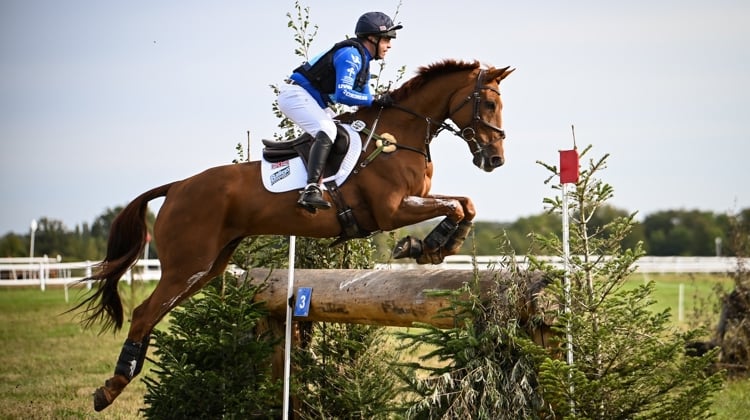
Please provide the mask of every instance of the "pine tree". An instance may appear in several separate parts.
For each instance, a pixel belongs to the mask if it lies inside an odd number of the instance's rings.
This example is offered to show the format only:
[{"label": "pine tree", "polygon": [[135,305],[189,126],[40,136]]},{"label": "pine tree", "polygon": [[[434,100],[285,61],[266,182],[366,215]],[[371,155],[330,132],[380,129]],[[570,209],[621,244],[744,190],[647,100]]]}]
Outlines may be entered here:
[{"label": "pine tree", "polygon": [[228,273],[224,277],[215,279],[204,288],[201,295],[192,298],[171,313],[171,319],[167,330],[155,330],[153,334],[153,368],[144,379],[147,389],[144,399],[147,406],[142,411],[146,418],[162,419],[169,418],[269,418],[281,412],[278,400],[281,384],[271,379],[270,358],[273,351],[273,339],[255,334],[256,324],[267,314],[262,306],[251,299],[261,286],[244,285]]},{"label": "pine tree", "polygon": [[[697,330],[682,332],[670,325],[670,310],[656,313],[651,310],[653,283],[631,288],[623,287],[623,283],[634,270],[638,259],[643,255],[641,244],[629,249],[622,249],[621,245],[634,224],[635,213],[615,219],[607,225],[591,228],[589,223],[594,215],[615,193],[611,186],[596,177],[605,168],[608,154],[598,159],[591,159],[571,193],[570,274],[570,312],[559,314],[558,330],[563,337],[570,332],[574,358],[572,366],[560,359],[548,358],[539,366],[543,397],[554,406],[556,415],[568,418],[612,419],[653,418],[701,418],[710,416],[710,398],[721,387],[722,375],[706,373],[716,353],[711,352],[699,357],[685,356],[685,343],[700,334]],[[559,279],[551,287],[563,308],[566,301],[561,272],[553,270],[536,260],[535,265]],[[562,242],[557,234],[537,238],[549,255],[562,255]],[[545,199],[550,212],[561,213],[562,198]],[[538,162],[552,173],[548,181],[559,174],[558,167]],[[590,150],[590,145],[581,154],[582,159]],[[561,190],[556,184],[552,189]]]},{"label": "pine tree", "polygon": [[296,351],[294,361],[299,370],[295,377],[295,394],[301,399],[301,407],[295,411],[296,418],[305,419],[338,418],[357,419],[378,419],[389,418],[398,412],[399,379],[395,374],[393,366],[397,360],[397,356],[388,344],[390,335],[385,328],[373,326],[336,323],[314,323],[312,342],[306,347]]}]

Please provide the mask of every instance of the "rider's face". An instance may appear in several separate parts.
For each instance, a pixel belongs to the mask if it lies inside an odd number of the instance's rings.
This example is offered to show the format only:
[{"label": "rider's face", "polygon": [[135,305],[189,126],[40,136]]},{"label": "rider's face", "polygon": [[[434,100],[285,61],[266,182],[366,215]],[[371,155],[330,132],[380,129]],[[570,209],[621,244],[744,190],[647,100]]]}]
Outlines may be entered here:
[{"label": "rider's face", "polygon": [[371,51],[371,53],[376,53],[372,55],[378,59],[383,59],[388,51],[391,47],[391,38],[384,36],[380,37],[372,37],[368,38],[372,46],[376,51]]},{"label": "rider's face", "polygon": [[391,38],[387,37],[381,37],[379,43],[377,44],[378,52],[378,56],[382,59],[383,59],[388,51],[391,47]]}]

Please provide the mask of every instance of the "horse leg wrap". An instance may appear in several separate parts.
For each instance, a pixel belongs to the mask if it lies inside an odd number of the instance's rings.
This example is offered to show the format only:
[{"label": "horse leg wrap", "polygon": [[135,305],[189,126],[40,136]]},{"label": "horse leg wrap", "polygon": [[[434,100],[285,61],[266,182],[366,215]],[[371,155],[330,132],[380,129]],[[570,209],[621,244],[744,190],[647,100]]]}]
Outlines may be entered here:
[{"label": "horse leg wrap", "polygon": [[143,345],[130,339],[126,339],[123,345],[115,370],[115,375],[120,375],[126,377],[129,381],[139,373],[141,366],[139,366],[139,361],[142,363],[143,358],[142,353]]},{"label": "horse leg wrap", "polygon": [[454,233],[445,244],[445,249],[450,252],[457,252],[463,244],[471,230],[473,226],[473,221],[461,221],[458,226],[458,227]]},{"label": "horse leg wrap", "polygon": [[391,256],[395,259],[406,258],[416,258],[422,255],[423,251],[422,241],[408,236],[399,240],[399,241],[394,248]]},{"label": "horse leg wrap", "polygon": [[446,217],[432,230],[424,240],[424,243],[427,249],[436,249],[446,244],[458,227],[456,223],[447,217]]},{"label": "horse leg wrap", "polygon": [[134,372],[133,377],[137,376],[141,371],[144,364],[147,353],[148,347],[150,343],[150,334],[145,336],[141,343],[140,355],[137,361],[136,368]]}]

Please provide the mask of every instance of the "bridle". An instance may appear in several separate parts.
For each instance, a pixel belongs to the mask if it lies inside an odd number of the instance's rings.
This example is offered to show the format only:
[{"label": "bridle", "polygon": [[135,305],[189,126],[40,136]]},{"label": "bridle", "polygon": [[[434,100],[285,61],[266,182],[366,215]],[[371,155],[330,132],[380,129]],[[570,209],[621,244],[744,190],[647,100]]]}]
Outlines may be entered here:
[{"label": "bridle", "polygon": [[[423,120],[427,123],[427,130],[425,140],[425,151],[418,150],[407,146],[396,144],[396,147],[411,150],[423,154],[429,163],[431,160],[431,156],[429,147],[431,142],[441,131],[446,130],[467,142],[475,146],[474,155],[485,153],[488,147],[497,142],[505,139],[505,133],[503,129],[481,118],[480,107],[482,99],[481,94],[483,90],[489,90],[499,95],[500,93],[498,89],[485,85],[484,78],[487,70],[481,69],[476,81],[474,90],[459,104],[450,111],[445,119],[441,121],[436,121],[429,117],[421,115],[410,109],[404,107],[394,103],[392,107],[411,114]],[[472,103],[472,120],[470,125],[461,129],[453,126],[445,121],[449,119],[453,122],[452,117],[469,103]],[[479,143],[476,136],[480,124],[500,134],[496,139],[484,144]],[[433,132],[433,126],[437,127]]]},{"label": "bridle", "polygon": [[[477,78],[474,91],[469,95],[456,107],[448,113],[448,119],[452,119],[452,116],[470,102],[472,102],[473,108],[473,115],[471,125],[466,127],[460,131],[460,135],[456,130],[452,132],[467,142],[474,143],[477,148],[477,152],[482,151],[488,146],[497,142],[505,139],[505,133],[503,129],[482,119],[480,114],[481,94],[482,90],[490,90],[500,96],[499,90],[484,84],[484,78],[487,70],[481,69]],[[500,134],[495,140],[482,145],[475,139],[479,123]]]}]

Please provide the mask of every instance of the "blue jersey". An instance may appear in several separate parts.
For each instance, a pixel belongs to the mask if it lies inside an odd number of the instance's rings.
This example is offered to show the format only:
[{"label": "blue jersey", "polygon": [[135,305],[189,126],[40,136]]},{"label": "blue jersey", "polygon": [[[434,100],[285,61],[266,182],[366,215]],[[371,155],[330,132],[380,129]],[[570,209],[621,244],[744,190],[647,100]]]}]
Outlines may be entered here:
[{"label": "blue jersey", "polygon": [[[369,80],[369,65],[371,58],[369,51],[363,48],[365,56],[361,55],[357,48],[350,46],[345,46],[333,52],[333,56],[331,62],[335,76],[332,92],[328,93],[323,93],[317,88],[304,76],[296,71],[289,77],[307,90],[323,109],[330,104],[342,104],[352,106],[370,106],[373,100],[368,83],[364,83],[361,87],[356,86],[356,79],[359,72],[364,67],[367,76],[365,80]],[[325,52],[317,56],[310,61],[309,66],[313,66],[329,52]]]}]

